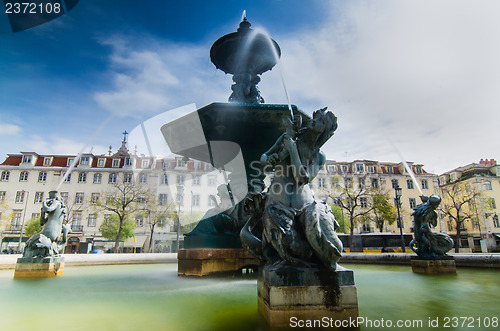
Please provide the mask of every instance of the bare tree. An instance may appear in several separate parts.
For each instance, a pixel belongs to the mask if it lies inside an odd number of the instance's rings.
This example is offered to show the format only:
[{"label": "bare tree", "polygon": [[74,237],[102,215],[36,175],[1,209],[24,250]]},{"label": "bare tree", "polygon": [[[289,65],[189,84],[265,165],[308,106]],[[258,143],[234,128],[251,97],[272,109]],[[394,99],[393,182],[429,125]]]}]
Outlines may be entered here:
[{"label": "bare tree", "polygon": [[156,227],[165,227],[167,224],[166,220],[173,218],[176,209],[176,205],[172,202],[167,204],[162,205],[158,204],[156,200],[152,194],[150,194],[145,202],[143,211],[143,215],[146,220],[146,223],[149,228],[150,232],[149,245],[149,251],[153,253],[153,238],[154,232]]},{"label": "bare tree", "polygon": [[373,189],[364,183],[364,178],[358,178],[359,183],[354,183],[354,178],[345,176],[342,184],[336,177],[333,181],[333,187],[339,194],[338,196],[330,195],[334,202],[345,211],[345,215],[347,219],[350,230],[350,251],[354,251],[354,228],[358,222],[365,221],[368,215],[372,212],[374,205],[372,201],[371,202]]},{"label": "bare tree", "polygon": [[116,235],[115,243],[113,251],[117,253],[119,249],[119,244],[126,218],[139,212],[143,212],[145,207],[145,201],[144,199],[150,195],[149,191],[141,186],[129,180],[130,178],[120,174],[115,182],[112,186],[111,190],[102,194],[95,202],[94,206],[99,210],[111,212],[118,217],[118,229]]},{"label": "bare tree", "polygon": [[461,232],[465,222],[468,221],[474,221],[478,214],[478,208],[485,210],[491,209],[490,204],[490,199],[484,196],[484,194],[473,185],[463,182],[458,182],[441,188],[443,199],[442,210],[445,215],[452,221],[456,231],[455,244],[455,252],[458,253],[461,246]]}]

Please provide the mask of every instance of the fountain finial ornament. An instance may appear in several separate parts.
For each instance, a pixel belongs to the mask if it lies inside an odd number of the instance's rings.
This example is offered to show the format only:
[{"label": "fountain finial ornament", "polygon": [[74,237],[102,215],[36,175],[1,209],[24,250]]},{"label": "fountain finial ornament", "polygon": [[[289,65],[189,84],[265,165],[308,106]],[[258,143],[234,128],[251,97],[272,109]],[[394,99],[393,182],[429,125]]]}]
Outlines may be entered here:
[{"label": "fountain finial ornament", "polygon": [[412,215],[414,218],[414,238],[410,243],[410,247],[419,257],[430,258],[437,258],[445,256],[447,252],[453,248],[453,240],[448,235],[441,233],[433,233],[431,230],[430,225],[435,227],[437,224],[437,218],[438,216],[435,210],[441,202],[441,198],[435,194],[430,196],[421,196],[422,203],[416,206]]},{"label": "fountain finial ornament", "polygon": [[225,35],[217,40],[212,46],[210,52],[211,60],[217,68],[225,72],[233,75],[232,95],[228,98],[230,102],[257,104],[265,103],[257,86],[260,81],[259,75],[271,69],[276,65],[281,52],[278,44],[267,36],[252,29],[251,24],[244,15],[236,32]]}]

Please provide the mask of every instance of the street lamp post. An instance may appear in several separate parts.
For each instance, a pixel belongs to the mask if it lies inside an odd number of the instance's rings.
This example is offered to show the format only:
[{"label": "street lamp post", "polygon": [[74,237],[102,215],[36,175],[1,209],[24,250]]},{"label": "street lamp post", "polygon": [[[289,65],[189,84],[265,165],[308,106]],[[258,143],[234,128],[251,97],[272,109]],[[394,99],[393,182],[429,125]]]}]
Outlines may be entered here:
[{"label": "street lamp post", "polygon": [[181,185],[177,185],[177,200],[178,206],[177,221],[176,238],[176,242],[177,252],[179,251],[180,247],[179,236],[180,238],[180,220],[181,206],[182,202],[183,194],[184,187]]},{"label": "street lamp post", "polygon": [[401,202],[402,190],[400,186],[399,185],[395,185],[394,187],[395,191],[395,195],[397,212],[398,221],[398,225],[400,229],[401,242],[402,252],[405,253],[405,243],[403,233],[403,225],[401,221],[401,217],[400,212]]},{"label": "street lamp post", "polygon": [[23,231],[25,220],[27,208],[27,204],[29,197],[29,191],[24,191],[23,189],[23,196],[24,198],[24,193],[27,193],[25,202],[25,206],[23,216],[20,232],[19,242],[18,246],[18,250],[19,254],[21,252],[21,248],[23,233]]}]

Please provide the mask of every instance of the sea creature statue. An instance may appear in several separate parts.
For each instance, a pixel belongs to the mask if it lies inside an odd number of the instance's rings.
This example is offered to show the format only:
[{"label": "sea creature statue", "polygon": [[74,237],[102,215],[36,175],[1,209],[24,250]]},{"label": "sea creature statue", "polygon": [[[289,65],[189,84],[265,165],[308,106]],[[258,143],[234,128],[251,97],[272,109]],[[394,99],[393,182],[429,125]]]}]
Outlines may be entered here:
[{"label": "sea creature statue", "polygon": [[441,201],[440,197],[436,195],[431,195],[430,197],[424,196],[420,196],[423,203],[416,206],[412,215],[414,218],[414,238],[410,243],[410,248],[420,257],[438,258],[445,256],[447,252],[453,248],[453,240],[448,235],[441,233],[435,233],[431,231],[430,224],[434,227],[437,225],[437,218],[438,216],[435,210],[439,205]]},{"label": "sea creature statue", "polygon": [[42,226],[42,230],[28,239],[24,250],[23,257],[53,257],[59,255],[66,245],[67,239],[67,235],[71,230],[69,224],[62,224],[67,211],[65,206],[61,197],[57,195],[57,191],[50,191],[49,196],[42,204],[40,219],[40,223]]},{"label": "sea creature statue", "polygon": [[247,222],[241,231],[240,236],[243,246],[250,252],[266,264],[278,266],[290,265],[300,267],[324,267],[335,270],[337,262],[340,258],[343,247],[335,231],[339,226],[330,208],[326,203],[316,200],[309,184],[314,179],[327,159],[320,148],[333,134],[337,127],[337,118],[325,108],[314,112],[313,117],[306,126],[302,125],[301,117],[296,117],[288,123],[287,132],[281,135],[276,142],[261,158],[261,162],[272,168],[274,175],[271,185],[265,193],[253,193],[246,199],[245,210],[250,216]]}]

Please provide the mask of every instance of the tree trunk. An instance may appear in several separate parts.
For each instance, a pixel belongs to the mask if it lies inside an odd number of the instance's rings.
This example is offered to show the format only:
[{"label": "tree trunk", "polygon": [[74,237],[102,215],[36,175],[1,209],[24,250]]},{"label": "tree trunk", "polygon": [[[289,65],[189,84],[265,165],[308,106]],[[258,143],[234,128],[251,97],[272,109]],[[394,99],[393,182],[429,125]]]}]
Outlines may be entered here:
[{"label": "tree trunk", "polygon": [[153,236],[155,225],[156,224],[152,224],[151,229],[149,245],[149,249],[150,253],[153,253],[153,246],[152,248],[153,240]]},{"label": "tree trunk", "polygon": [[350,221],[350,252],[353,252],[354,250],[354,219],[351,218]]},{"label": "tree trunk", "polygon": [[114,253],[118,253],[119,251],[119,244],[121,235],[123,228],[123,221],[124,221],[121,217],[120,219],[120,223],[118,233],[115,241],[114,252]]},{"label": "tree trunk", "polygon": [[461,246],[461,222],[457,220],[456,226],[457,224],[456,231],[456,236],[455,249],[455,253],[459,253],[459,250]]}]

